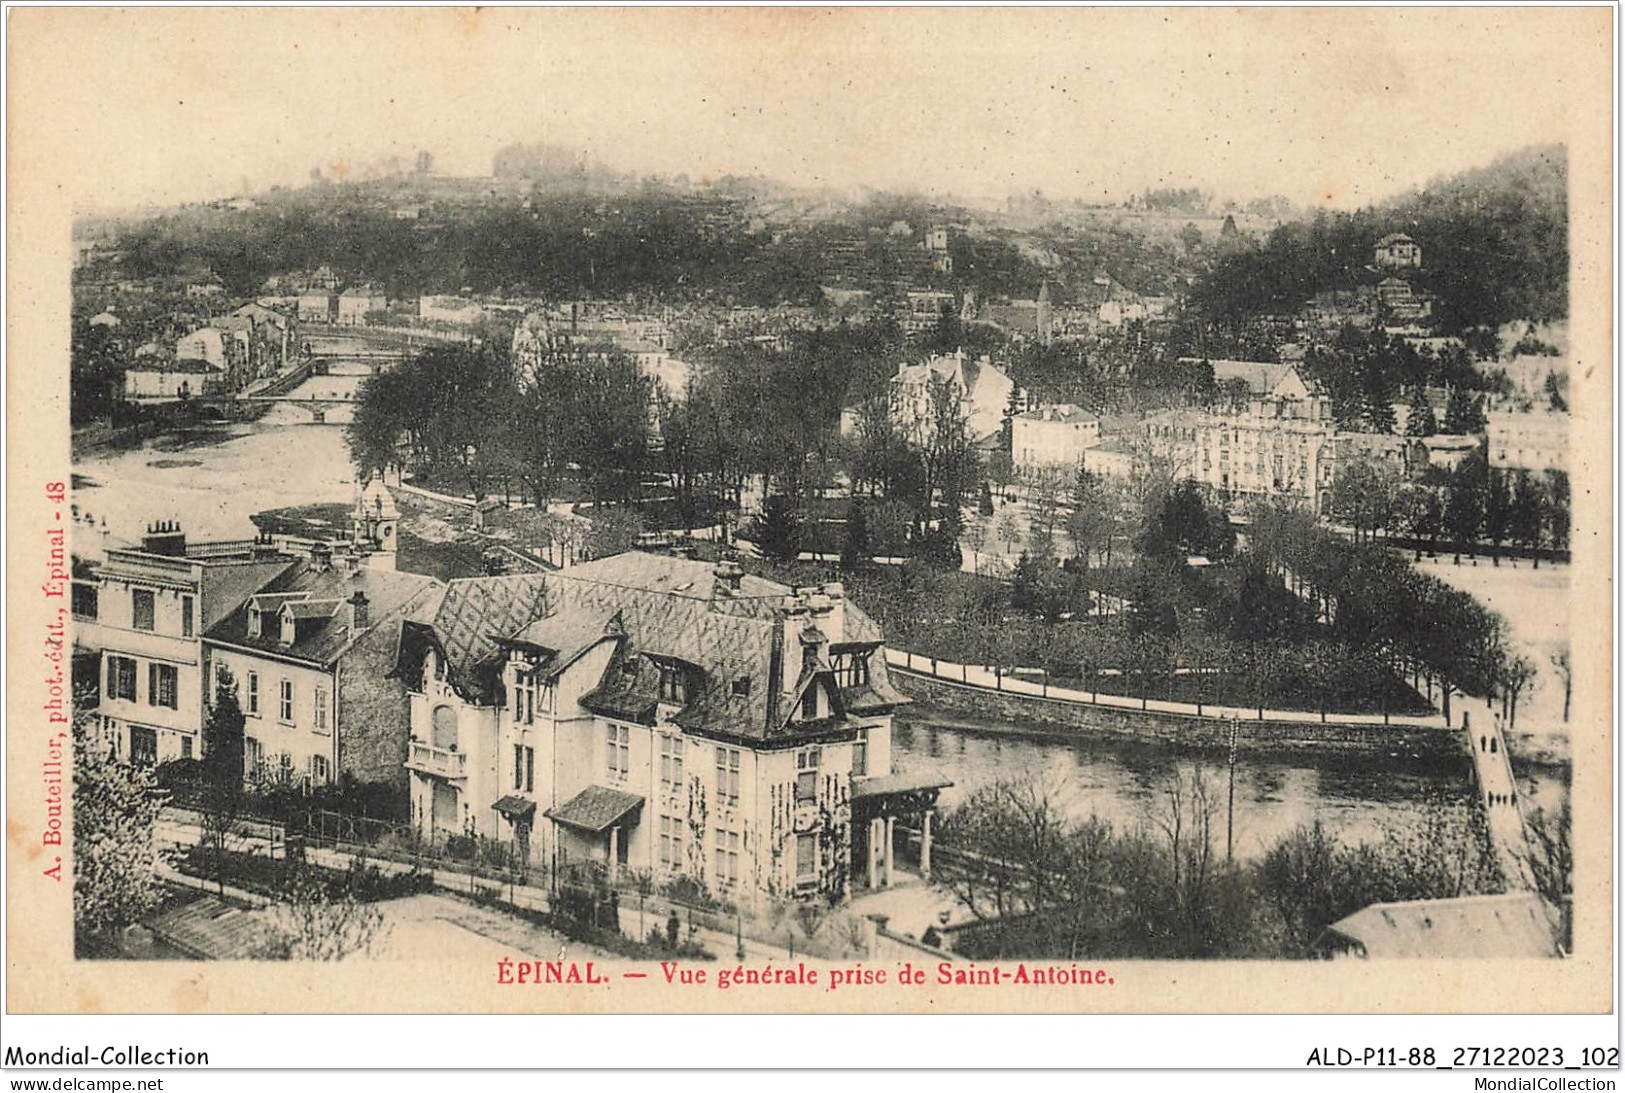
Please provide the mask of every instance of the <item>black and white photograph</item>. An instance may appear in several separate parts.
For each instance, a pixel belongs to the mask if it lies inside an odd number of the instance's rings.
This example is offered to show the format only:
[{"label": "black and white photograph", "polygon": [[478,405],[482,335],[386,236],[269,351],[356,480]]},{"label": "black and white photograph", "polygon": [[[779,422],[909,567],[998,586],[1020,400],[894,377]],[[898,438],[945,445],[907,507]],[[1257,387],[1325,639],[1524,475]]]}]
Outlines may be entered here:
[{"label": "black and white photograph", "polygon": [[[1610,162],[1578,103],[1609,112],[1611,9],[144,9],[12,11],[10,96],[41,96],[11,131],[13,275],[31,232],[55,255],[9,296],[9,369],[11,632],[8,1007],[36,1011],[804,1011],[1320,1011],[1350,1005],[1448,1011],[1607,1006],[1613,954],[1611,405]],[[1483,993],[1434,969],[1466,961],[1521,987]],[[62,212],[27,221],[29,196],[48,191]],[[401,990],[437,967],[446,992]],[[74,123],[37,120],[58,94]],[[50,68],[98,72],[95,92]]]}]

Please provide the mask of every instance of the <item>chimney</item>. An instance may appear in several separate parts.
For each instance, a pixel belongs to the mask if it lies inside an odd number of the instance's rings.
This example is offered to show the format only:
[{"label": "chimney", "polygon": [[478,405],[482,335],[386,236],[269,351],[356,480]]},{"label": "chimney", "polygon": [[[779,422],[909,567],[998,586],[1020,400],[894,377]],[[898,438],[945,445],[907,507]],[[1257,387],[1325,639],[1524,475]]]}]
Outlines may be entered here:
[{"label": "chimney", "polygon": [[261,531],[254,539],[251,548],[251,555],[255,561],[274,560],[280,552],[269,532]]},{"label": "chimney", "polygon": [[319,572],[325,572],[332,568],[332,550],[330,545],[324,541],[320,541],[311,545],[310,556],[313,568]]},{"label": "chimney", "polygon": [[352,633],[364,630],[370,625],[369,606],[369,601],[365,593],[358,589],[350,598],[348,602],[350,609],[350,628]]},{"label": "chimney", "polygon": [[740,593],[743,574],[743,569],[737,561],[727,560],[718,563],[714,569],[714,574],[720,586],[719,591],[724,591],[728,594],[736,594]]},{"label": "chimney", "polygon": [[165,520],[150,524],[143,540],[143,549],[146,553],[171,557],[185,557],[186,538],[178,522]]}]

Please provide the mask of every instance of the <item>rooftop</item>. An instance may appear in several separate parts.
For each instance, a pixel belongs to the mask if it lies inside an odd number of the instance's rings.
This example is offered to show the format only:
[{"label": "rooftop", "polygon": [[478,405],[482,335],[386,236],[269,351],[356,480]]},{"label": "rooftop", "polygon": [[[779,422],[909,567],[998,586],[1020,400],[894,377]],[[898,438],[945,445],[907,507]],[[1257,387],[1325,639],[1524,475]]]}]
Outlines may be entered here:
[{"label": "rooftop", "polygon": [[[268,652],[325,666],[332,664],[364,634],[389,620],[438,589],[440,583],[431,577],[361,566],[352,568],[305,561],[291,567],[250,596],[204,635],[209,641]],[[343,609],[357,591],[366,596],[368,619],[367,626],[351,627],[349,610]],[[277,613],[287,610],[295,619],[295,641],[283,644]],[[262,618],[259,636],[250,635],[249,620],[251,605],[260,611]]]},{"label": "rooftop", "polygon": [[1424,957],[1468,959],[1549,958],[1562,955],[1554,935],[1554,921],[1540,897],[1532,891],[1502,894],[1373,904],[1331,924],[1321,942],[1321,948],[1353,949],[1366,958],[1405,958]]},{"label": "rooftop", "polygon": [[1042,406],[1031,411],[1018,415],[1020,419],[1028,421],[1070,424],[1079,424],[1098,423],[1099,418],[1075,405],[1068,404]]}]

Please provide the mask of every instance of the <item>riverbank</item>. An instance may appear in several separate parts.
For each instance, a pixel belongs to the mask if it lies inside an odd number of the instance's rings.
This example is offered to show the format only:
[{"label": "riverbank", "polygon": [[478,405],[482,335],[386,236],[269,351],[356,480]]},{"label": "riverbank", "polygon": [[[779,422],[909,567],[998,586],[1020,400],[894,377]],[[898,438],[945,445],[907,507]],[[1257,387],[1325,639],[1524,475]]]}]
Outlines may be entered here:
[{"label": "riverbank", "polygon": [[1431,767],[1464,770],[1469,754],[1461,732],[1441,726],[1305,721],[1249,717],[1227,718],[1079,703],[952,682],[892,664],[892,678],[897,687],[916,701],[906,716],[962,726],[980,732],[1008,731],[1013,734],[1059,741],[1086,739],[1132,741],[1197,756],[1222,756],[1228,753],[1233,732],[1238,753],[1284,758],[1326,758],[1352,755],[1412,761]]}]

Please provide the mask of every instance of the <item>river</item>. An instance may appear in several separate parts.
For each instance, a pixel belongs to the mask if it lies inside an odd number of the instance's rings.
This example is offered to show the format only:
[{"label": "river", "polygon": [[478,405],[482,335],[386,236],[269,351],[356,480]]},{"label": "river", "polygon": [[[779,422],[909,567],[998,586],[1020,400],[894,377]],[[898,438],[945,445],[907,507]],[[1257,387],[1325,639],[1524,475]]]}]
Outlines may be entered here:
[{"label": "river", "polygon": [[[956,783],[939,795],[939,806],[949,811],[977,790],[1000,780],[1036,781],[1053,790],[1057,804],[1074,820],[1096,815],[1122,829],[1150,821],[1176,770],[1190,780],[1199,770],[1209,779],[1223,808],[1227,795],[1227,772],[1222,759],[1202,762],[1157,748],[1116,741],[1059,740],[1022,732],[1022,725],[976,726],[956,721],[950,725],[918,717],[899,717],[893,729],[894,768],[938,772]],[[1412,827],[1432,801],[1458,806],[1468,801],[1470,775],[1465,757],[1458,773],[1443,773],[1400,761],[1329,756],[1320,764],[1296,758],[1278,761],[1245,754],[1238,760],[1235,778],[1234,851],[1238,858],[1255,859],[1294,828],[1318,821],[1348,845],[1379,838],[1387,827]],[[1555,808],[1567,797],[1567,786],[1560,776],[1538,769],[1520,779],[1528,806]]]},{"label": "river", "polygon": [[[244,538],[255,534],[249,515],[269,508],[353,500],[355,485],[342,428],[332,425],[260,423],[196,433],[185,442],[160,437],[135,450],[94,455],[77,463],[73,501],[122,539],[138,540],[148,521],[178,518],[195,538]],[[1077,818],[1094,812],[1122,827],[1142,823],[1171,770],[1194,774],[1196,761],[1119,741],[1056,741],[1037,726],[934,723],[918,714],[899,719],[894,736],[895,765],[903,770],[936,769],[956,783],[940,797],[949,809],[980,787],[1000,778],[1047,778],[1058,787],[1058,800]],[[1429,798],[1464,803],[1469,792],[1465,762],[1459,774],[1447,775],[1381,760],[1269,761],[1245,755],[1237,769],[1235,797],[1235,852],[1243,858],[1255,857],[1292,828],[1318,819],[1349,842],[1377,837],[1386,825],[1415,820]],[[1560,776],[1539,769],[1524,779],[1526,802],[1551,807],[1562,802],[1568,789]],[[1223,795],[1225,770],[1211,763],[1205,768]],[[332,384],[330,377],[313,377],[312,383]]]}]

